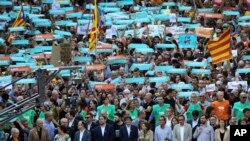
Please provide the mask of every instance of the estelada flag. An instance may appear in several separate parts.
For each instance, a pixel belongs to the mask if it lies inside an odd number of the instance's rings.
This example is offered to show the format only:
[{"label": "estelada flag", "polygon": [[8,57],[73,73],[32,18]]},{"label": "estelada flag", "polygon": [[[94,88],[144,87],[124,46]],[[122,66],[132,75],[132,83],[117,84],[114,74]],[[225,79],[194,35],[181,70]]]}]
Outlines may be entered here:
[{"label": "estelada flag", "polygon": [[89,52],[91,52],[95,49],[97,41],[99,29],[98,28],[99,19],[97,18],[99,17],[98,13],[97,0],[95,0],[94,11],[94,15],[92,27],[90,34],[89,41]]},{"label": "estelada flag", "polygon": [[230,29],[228,28],[218,39],[218,40],[214,41],[216,40],[210,40],[207,45],[208,45],[208,49],[210,53],[212,58],[212,62],[213,64],[217,64],[227,60],[229,60],[233,58],[231,51],[230,44]]},{"label": "estelada flag", "polygon": [[[26,25],[25,24],[25,17],[22,5],[15,20],[13,24],[12,23],[12,27],[18,27]],[[6,40],[7,43],[10,43],[12,38],[13,38],[13,36],[11,32],[7,37]]]}]

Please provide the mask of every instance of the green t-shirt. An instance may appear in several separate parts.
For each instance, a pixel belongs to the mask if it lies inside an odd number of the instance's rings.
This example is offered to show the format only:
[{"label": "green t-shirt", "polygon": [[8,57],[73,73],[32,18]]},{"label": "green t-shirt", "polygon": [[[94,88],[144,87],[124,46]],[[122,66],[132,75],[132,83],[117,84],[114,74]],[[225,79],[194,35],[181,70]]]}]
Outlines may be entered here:
[{"label": "green t-shirt", "polygon": [[139,111],[136,107],[133,111],[129,110],[128,111],[130,115],[130,116],[132,119],[133,120],[137,118],[138,116]]},{"label": "green t-shirt", "polygon": [[202,113],[202,109],[200,104],[198,103],[194,104],[190,103],[188,106],[188,108],[186,112],[187,121],[190,120],[192,120],[193,119],[192,114],[192,113],[194,110],[198,110],[199,114],[199,117],[201,117]]},{"label": "green t-shirt", "polygon": [[44,120],[45,118],[45,114],[42,110],[39,114],[39,118]]},{"label": "green t-shirt", "polygon": [[107,113],[107,117],[109,120],[113,120],[114,121],[115,107],[114,105],[110,104],[107,106],[102,105],[97,107],[98,116],[99,114],[100,116],[102,111],[106,111]]},{"label": "green t-shirt", "polygon": [[246,108],[250,108],[250,103],[249,102],[245,102],[243,105],[241,102],[236,102],[233,107],[233,111],[236,117],[237,121],[238,121],[243,118],[243,110]]},{"label": "green t-shirt", "polygon": [[159,125],[159,122],[160,116],[164,115],[163,116],[166,114],[167,107],[168,108],[171,106],[169,104],[165,104],[161,106],[158,104],[156,105],[154,105],[153,108],[153,113],[155,117],[155,121],[156,125]]}]

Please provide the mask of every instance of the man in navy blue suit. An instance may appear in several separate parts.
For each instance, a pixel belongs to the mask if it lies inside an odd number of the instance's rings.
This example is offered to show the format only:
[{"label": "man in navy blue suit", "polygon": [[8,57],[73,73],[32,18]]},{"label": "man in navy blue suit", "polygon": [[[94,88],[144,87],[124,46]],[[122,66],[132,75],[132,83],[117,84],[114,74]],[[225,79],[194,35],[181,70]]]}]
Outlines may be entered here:
[{"label": "man in navy blue suit", "polygon": [[96,127],[93,131],[93,141],[113,141],[115,136],[114,135],[114,129],[112,125],[106,123],[107,119],[105,116],[100,116],[99,119],[99,126]]},{"label": "man in navy blue suit", "polygon": [[120,129],[120,137],[121,141],[137,141],[138,139],[138,128],[136,126],[132,125],[131,126],[132,120],[132,118],[130,117],[126,117],[125,120],[126,125],[122,126]]}]

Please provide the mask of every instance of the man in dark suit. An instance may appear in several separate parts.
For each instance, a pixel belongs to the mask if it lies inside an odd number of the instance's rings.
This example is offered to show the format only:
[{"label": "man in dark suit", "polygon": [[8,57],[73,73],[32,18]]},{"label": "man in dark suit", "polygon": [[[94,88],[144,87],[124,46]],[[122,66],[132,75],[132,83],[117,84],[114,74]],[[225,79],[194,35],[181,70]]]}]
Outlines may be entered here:
[{"label": "man in dark suit", "polygon": [[74,140],[72,141],[91,141],[91,135],[90,131],[86,130],[86,125],[83,121],[79,121],[78,124],[78,128],[79,130],[75,133],[74,138]]},{"label": "man in dark suit", "polygon": [[[200,124],[199,117],[199,111],[198,110],[194,110],[192,113],[193,119],[186,122],[191,125],[192,129],[192,133],[193,135],[196,129],[199,125]],[[192,141],[197,141],[197,139],[193,138],[192,137]]]},{"label": "man in dark suit", "polygon": [[99,118],[99,126],[96,127],[93,131],[93,141],[113,141],[115,136],[114,135],[114,129],[112,125],[106,123],[107,119],[106,117],[101,115]]},{"label": "man in dark suit", "polygon": [[78,123],[79,120],[80,122],[81,118],[78,116],[76,116],[76,111],[72,110],[69,112],[68,122],[70,123],[68,124],[69,130],[69,134],[72,140],[74,140],[74,138],[73,138],[75,134],[75,133],[78,129],[78,125],[77,127]]},{"label": "man in dark suit", "polygon": [[87,126],[87,130],[91,131],[97,126],[98,126],[93,120],[93,114],[91,113],[87,113],[86,118]]},{"label": "man in dark suit", "polygon": [[122,126],[120,129],[120,137],[121,141],[137,141],[138,139],[138,128],[136,126],[132,125],[131,126],[132,120],[132,118],[130,117],[126,117],[125,120],[126,125]]}]

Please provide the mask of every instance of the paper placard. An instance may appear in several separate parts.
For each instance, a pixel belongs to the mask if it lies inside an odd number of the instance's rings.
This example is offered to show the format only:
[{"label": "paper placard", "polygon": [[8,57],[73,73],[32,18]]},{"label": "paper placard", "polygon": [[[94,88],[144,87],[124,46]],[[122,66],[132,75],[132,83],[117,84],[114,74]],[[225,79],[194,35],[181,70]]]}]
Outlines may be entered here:
[{"label": "paper placard", "polygon": [[194,91],[190,92],[178,92],[178,97],[190,97],[192,94],[199,95],[199,92],[197,91]]},{"label": "paper placard", "polygon": [[239,88],[237,87],[241,84],[244,91],[247,91],[248,90],[248,86],[247,81],[234,81],[232,82],[228,82],[227,87],[228,85],[228,89],[235,90],[233,89]]},{"label": "paper placard", "polygon": [[169,81],[169,77],[165,76],[161,76],[163,77],[149,77],[149,81],[150,83],[154,82],[158,82],[161,83]]},{"label": "paper placard", "polygon": [[53,10],[52,8],[50,11],[49,9],[49,14],[54,15],[64,15],[65,13],[65,11],[63,10],[55,9]]},{"label": "paper placard", "polygon": [[50,27],[51,25],[51,21],[46,21],[48,22],[39,22],[35,23],[35,27]]},{"label": "paper placard", "polygon": [[197,11],[198,13],[203,12],[213,13],[214,9],[212,8],[198,8]]},{"label": "paper placard", "polygon": [[168,72],[166,73],[173,74],[186,74],[187,73],[187,69],[178,68],[174,68],[166,71]]},{"label": "paper placard", "polygon": [[62,7],[58,10],[64,10],[65,12],[69,12],[74,10],[74,8],[72,7]]},{"label": "paper placard", "polygon": [[70,70],[61,70],[59,74],[63,77],[70,77]]},{"label": "paper placard", "polygon": [[21,66],[19,67],[10,67],[8,68],[9,72],[13,72],[11,73],[16,72],[27,72],[31,71],[31,68],[28,66]]},{"label": "paper placard", "polygon": [[117,55],[119,56],[109,56],[108,58],[108,62],[107,60],[108,64],[122,64],[127,63],[127,57],[126,57],[122,55]]},{"label": "paper placard", "polygon": [[154,53],[154,50],[151,48],[137,48],[136,47],[135,52],[140,53]]},{"label": "paper placard", "polygon": [[135,78],[125,78],[125,83],[127,84],[136,83],[139,84],[137,83],[141,84],[144,84],[145,80],[145,78],[143,77],[139,77]]},{"label": "paper placard", "polygon": [[10,57],[13,62],[25,62],[27,60],[23,57],[16,56],[12,56]]},{"label": "paper placard", "polygon": [[9,30],[11,32],[15,32],[23,31],[27,30],[23,27],[25,26],[20,26],[22,27],[10,27]]},{"label": "paper placard", "polygon": [[174,66],[155,66],[155,70],[158,71],[159,70],[165,72],[169,70],[174,68]]},{"label": "paper placard", "polygon": [[206,13],[205,16],[207,18],[211,18],[222,19],[223,17],[223,15],[221,14],[210,13]]},{"label": "paper placard", "polygon": [[97,4],[100,6],[105,7],[116,7],[117,3],[115,2],[101,2]]},{"label": "paper placard", "polygon": [[146,44],[137,44],[131,43],[133,44],[129,44],[128,47],[131,48],[148,48],[150,47]]},{"label": "paper placard", "polygon": [[56,34],[68,36],[72,36],[72,34],[70,32],[58,30],[55,30],[54,33]]},{"label": "paper placard", "polygon": [[[170,17],[164,14],[157,14],[153,15],[154,20],[158,20],[163,21],[170,20]],[[173,17],[172,16],[172,18],[173,18]],[[175,19],[175,21],[176,21],[176,20]]]},{"label": "paper placard", "polygon": [[12,40],[12,45],[25,45],[29,44],[29,41],[27,40]]},{"label": "paper placard", "polygon": [[[250,60],[250,55],[244,55],[243,58],[243,60]],[[0,58],[0,60],[1,60],[1,59]]]},{"label": "paper placard", "polygon": [[190,29],[195,29],[201,27],[201,24],[199,23],[195,24],[185,24],[184,27]]},{"label": "paper placard", "polygon": [[112,49],[112,45],[110,44],[100,44],[96,46],[96,49]]},{"label": "paper placard", "polygon": [[106,68],[107,67],[103,64],[96,64],[92,65],[86,65],[86,70],[91,71],[102,70]]},{"label": "paper placard", "polygon": [[237,24],[240,26],[250,26],[250,23],[248,22],[241,22]]},{"label": "paper placard", "polygon": [[88,63],[86,62],[91,62],[92,58],[91,57],[81,56],[75,56],[74,58],[74,62],[83,62]]},{"label": "paper placard", "polygon": [[175,13],[171,13],[170,12],[169,17],[171,23],[176,23],[177,19],[176,20],[177,17]]},{"label": "paper placard", "polygon": [[0,19],[6,21],[10,21],[12,19],[7,15],[0,15]]},{"label": "paper placard", "polygon": [[55,1],[62,5],[69,5],[71,3],[70,0],[57,0]]},{"label": "paper placard", "polygon": [[29,78],[27,79],[22,79],[16,82],[16,84],[35,84],[36,82],[35,78]]},{"label": "paper placard", "polygon": [[211,70],[209,69],[192,69],[191,73],[194,74],[199,74],[210,75],[211,74]]},{"label": "paper placard", "polygon": [[72,23],[74,21],[70,20],[60,20],[62,21],[57,21],[54,23],[58,26],[63,26],[67,24],[68,23]]},{"label": "paper placard", "polygon": [[53,0],[42,0],[42,3],[47,4],[52,4],[53,2]]},{"label": "paper placard", "polygon": [[189,61],[185,63],[187,64],[186,65],[189,67],[207,67],[208,63],[205,61],[201,62]]},{"label": "paper placard", "polygon": [[4,0],[0,1],[0,5],[5,6],[11,6],[12,5],[12,1],[2,1]]},{"label": "paper placard", "polygon": [[192,84],[171,84],[170,88],[177,90],[181,90],[186,89],[184,90],[188,89],[186,90],[192,90],[193,88]]},{"label": "paper placard", "polygon": [[0,56],[0,60],[10,60],[10,56]]},{"label": "paper placard", "polygon": [[216,88],[215,84],[208,84],[210,85],[206,85],[206,92],[213,92],[217,89]]},{"label": "paper placard", "polygon": [[176,3],[174,2],[166,2],[162,3],[162,6],[176,6]]},{"label": "paper placard", "polygon": [[240,69],[237,69],[236,72],[239,73],[250,73],[250,68],[244,68]]},{"label": "paper placard", "polygon": [[11,82],[12,80],[12,76],[10,75],[6,76],[1,76],[0,79],[0,83],[7,82]]},{"label": "paper placard", "polygon": [[237,16],[241,14],[237,11],[225,11],[224,10],[223,15],[226,15]]},{"label": "paper placard", "polygon": [[117,84],[121,84],[119,83],[123,80],[122,79],[121,77],[118,77],[114,79],[109,83],[117,85]]},{"label": "paper placard", "polygon": [[[77,20],[77,22],[79,25],[83,25],[90,23],[90,20],[82,19],[81,20]],[[87,26],[88,26],[89,25],[87,25]]]},{"label": "paper placard", "polygon": [[133,23],[135,21],[133,20],[118,20],[114,21],[115,24],[122,25],[123,24],[128,25]]},{"label": "paper placard", "polygon": [[232,53],[233,57],[237,57],[238,55],[238,54],[237,50],[232,50]]},{"label": "paper placard", "polygon": [[39,34],[35,36],[36,38],[41,39],[54,39],[54,35],[49,33],[47,34]]},{"label": "paper placard", "polygon": [[179,11],[189,11],[193,8],[190,6],[181,6],[183,5],[179,6]]},{"label": "paper placard", "polygon": [[41,59],[45,59],[46,56],[46,59],[50,59],[51,58],[51,54],[35,54],[31,56],[33,57],[31,58],[37,59],[35,60]]},{"label": "paper placard", "polygon": [[94,89],[99,90],[113,90],[111,91],[115,90],[115,86],[112,84],[95,84],[94,87]]},{"label": "paper placard", "polygon": [[206,28],[202,27],[200,28],[196,28],[195,30],[195,34],[200,37],[210,38],[211,37],[213,32],[213,28]]},{"label": "paper placard", "polygon": [[150,64],[141,64],[133,63],[131,67],[130,66],[130,70],[134,71],[133,70],[136,68],[137,68],[142,71],[148,70],[151,69],[152,65]]},{"label": "paper placard", "polygon": [[0,60],[0,66],[6,66],[10,65],[10,61],[8,60]]},{"label": "paper placard", "polygon": [[179,47],[182,48],[197,48],[197,35],[193,34],[180,34],[179,37]]},{"label": "paper placard", "polygon": [[185,28],[181,26],[177,27],[178,26],[174,26],[172,27],[166,27],[166,31],[170,32],[171,33],[172,33],[174,38],[177,39],[179,38],[179,34],[185,34]]},{"label": "paper placard", "polygon": [[76,12],[78,13],[74,13],[66,14],[66,18],[78,18],[78,19],[82,17],[83,13],[81,12]]},{"label": "paper placard", "polygon": [[155,71],[147,71],[146,75],[154,76],[155,75]]},{"label": "paper placard", "polygon": [[72,51],[71,43],[64,43],[60,44],[61,49],[60,54],[62,63],[63,62],[67,62],[65,63],[71,62],[72,58],[72,56],[71,49]]},{"label": "paper placard", "polygon": [[190,23],[191,21],[191,17],[178,17],[177,21],[178,19],[178,22],[185,22]]},{"label": "paper placard", "polygon": [[156,47],[159,48],[164,48],[162,49],[171,48],[173,49],[177,46],[175,44],[157,44]]},{"label": "paper placard", "polygon": [[239,17],[238,22],[243,21],[245,21],[250,20],[250,16],[241,16],[243,17]]}]

